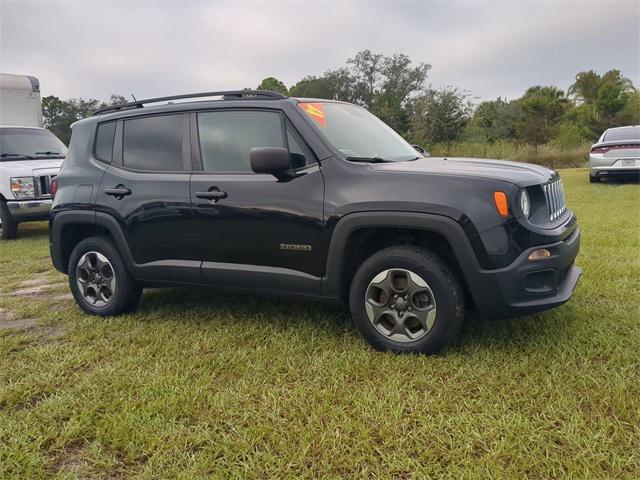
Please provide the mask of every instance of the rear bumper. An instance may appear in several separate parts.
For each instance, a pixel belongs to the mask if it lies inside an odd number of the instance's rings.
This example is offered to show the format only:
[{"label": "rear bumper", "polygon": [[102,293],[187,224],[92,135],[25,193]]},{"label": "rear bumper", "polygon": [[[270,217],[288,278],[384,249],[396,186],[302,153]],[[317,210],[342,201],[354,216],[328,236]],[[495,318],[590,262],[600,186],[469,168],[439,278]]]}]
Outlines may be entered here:
[{"label": "rear bumper", "polygon": [[[565,240],[545,245],[538,245],[523,251],[512,264],[502,269],[489,271],[483,270],[479,274],[472,293],[480,314],[489,318],[510,318],[543,311],[561,305],[570,299],[582,272],[574,263],[580,244],[580,231],[577,227]],[[528,258],[532,250],[547,248],[551,253],[551,257],[541,260],[530,261]]]},{"label": "rear bumper", "polygon": [[52,199],[40,199],[38,200],[10,201],[7,202],[7,206],[12,216],[17,222],[30,221],[45,220],[49,218],[52,203]]},{"label": "rear bumper", "polygon": [[589,160],[590,176],[596,177],[632,175],[636,175],[640,173],[640,158],[632,152],[628,155],[624,156],[612,156],[590,155]]},{"label": "rear bumper", "polygon": [[590,175],[594,177],[624,176],[640,175],[640,167],[634,166],[619,166],[614,165],[610,166],[598,166],[590,168]]}]

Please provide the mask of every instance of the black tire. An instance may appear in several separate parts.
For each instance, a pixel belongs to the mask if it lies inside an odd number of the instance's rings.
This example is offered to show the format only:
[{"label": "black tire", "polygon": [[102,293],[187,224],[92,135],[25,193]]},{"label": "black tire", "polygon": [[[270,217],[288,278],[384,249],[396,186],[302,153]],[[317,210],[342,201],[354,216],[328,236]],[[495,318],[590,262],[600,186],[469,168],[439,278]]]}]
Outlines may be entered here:
[{"label": "black tire", "polygon": [[[431,354],[436,353],[452,341],[457,334],[464,319],[465,305],[464,293],[459,281],[448,266],[435,254],[427,250],[410,246],[400,246],[387,248],[373,255],[363,262],[355,274],[350,289],[350,308],[355,325],[366,340],[377,350],[387,350],[399,353],[422,353]],[[403,269],[415,273],[425,281],[431,290],[437,307],[433,324],[421,338],[401,342],[395,341],[381,333],[369,318],[365,306],[365,300],[370,283],[378,274],[390,269]]]},{"label": "black tire", "polygon": [[[137,306],[141,297],[142,289],[131,277],[124,263],[120,254],[110,239],[106,237],[91,237],[81,241],[73,250],[70,256],[68,268],[68,278],[71,291],[79,307],[86,313],[103,316],[115,316],[133,311]],[[79,262],[87,252],[96,252],[106,257],[112,269],[115,287],[109,300],[105,305],[99,306],[92,304],[83,294],[77,280],[77,270]]]},{"label": "black tire", "polygon": [[4,240],[15,239],[17,232],[17,224],[11,214],[5,201],[0,199],[0,240]]},{"label": "black tire", "polygon": [[599,176],[594,176],[590,174],[589,175],[589,179],[590,183],[599,183],[601,179]]}]

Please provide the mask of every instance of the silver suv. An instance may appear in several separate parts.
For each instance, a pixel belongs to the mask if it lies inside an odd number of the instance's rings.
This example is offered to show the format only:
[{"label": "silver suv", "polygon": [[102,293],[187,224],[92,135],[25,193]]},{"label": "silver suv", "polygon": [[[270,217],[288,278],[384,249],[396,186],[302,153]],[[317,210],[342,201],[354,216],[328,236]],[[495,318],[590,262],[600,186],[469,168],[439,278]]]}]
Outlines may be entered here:
[{"label": "silver suv", "polygon": [[589,160],[590,173],[589,178],[591,183],[599,182],[603,178],[615,176],[640,176],[640,126],[624,126],[607,129],[591,148]]},{"label": "silver suv", "polygon": [[0,126],[0,240],[15,238],[18,223],[48,219],[52,201],[51,180],[56,176],[67,153],[67,147],[52,133],[44,128],[26,127]]}]

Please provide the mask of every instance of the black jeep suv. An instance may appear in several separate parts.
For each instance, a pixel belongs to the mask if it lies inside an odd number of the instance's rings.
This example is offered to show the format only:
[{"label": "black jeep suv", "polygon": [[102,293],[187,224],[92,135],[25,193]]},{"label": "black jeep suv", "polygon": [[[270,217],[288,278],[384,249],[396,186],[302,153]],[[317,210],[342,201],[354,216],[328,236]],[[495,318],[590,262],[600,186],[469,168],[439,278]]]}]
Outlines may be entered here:
[{"label": "black jeep suv", "polygon": [[338,101],[295,99],[264,91],[231,91],[151,99],[104,109],[74,125],[69,154],[57,179],[50,229],[51,256],[56,269],[68,274],[70,288],[80,308],[96,315],[115,315],[135,309],[143,287],[184,286],[211,286],[348,302],[357,328],[374,347],[401,352],[436,352],[458,333],[466,308],[489,317],[510,317],[541,311],[568,301],[582,271],[573,264],[579,248],[580,234],[575,215],[565,207],[562,182],[556,172],[543,167],[512,162],[468,159],[426,158],[382,122],[361,107]]}]

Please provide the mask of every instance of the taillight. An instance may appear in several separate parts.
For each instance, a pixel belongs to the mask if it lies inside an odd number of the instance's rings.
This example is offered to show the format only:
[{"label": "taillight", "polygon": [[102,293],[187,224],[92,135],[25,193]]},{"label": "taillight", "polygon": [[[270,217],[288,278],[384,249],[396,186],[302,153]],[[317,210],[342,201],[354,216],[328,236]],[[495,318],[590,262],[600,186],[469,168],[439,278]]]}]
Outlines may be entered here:
[{"label": "taillight", "polygon": [[57,178],[53,178],[55,179],[52,179],[50,184],[50,188],[52,199],[54,199],[57,192],[58,187],[57,182]]},{"label": "taillight", "polygon": [[598,154],[603,154],[609,151],[613,150],[634,149],[640,149],[640,144],[636,143],[631,144],[624,144],[614,145],[595,147],[591,149],[591,153]]}]

